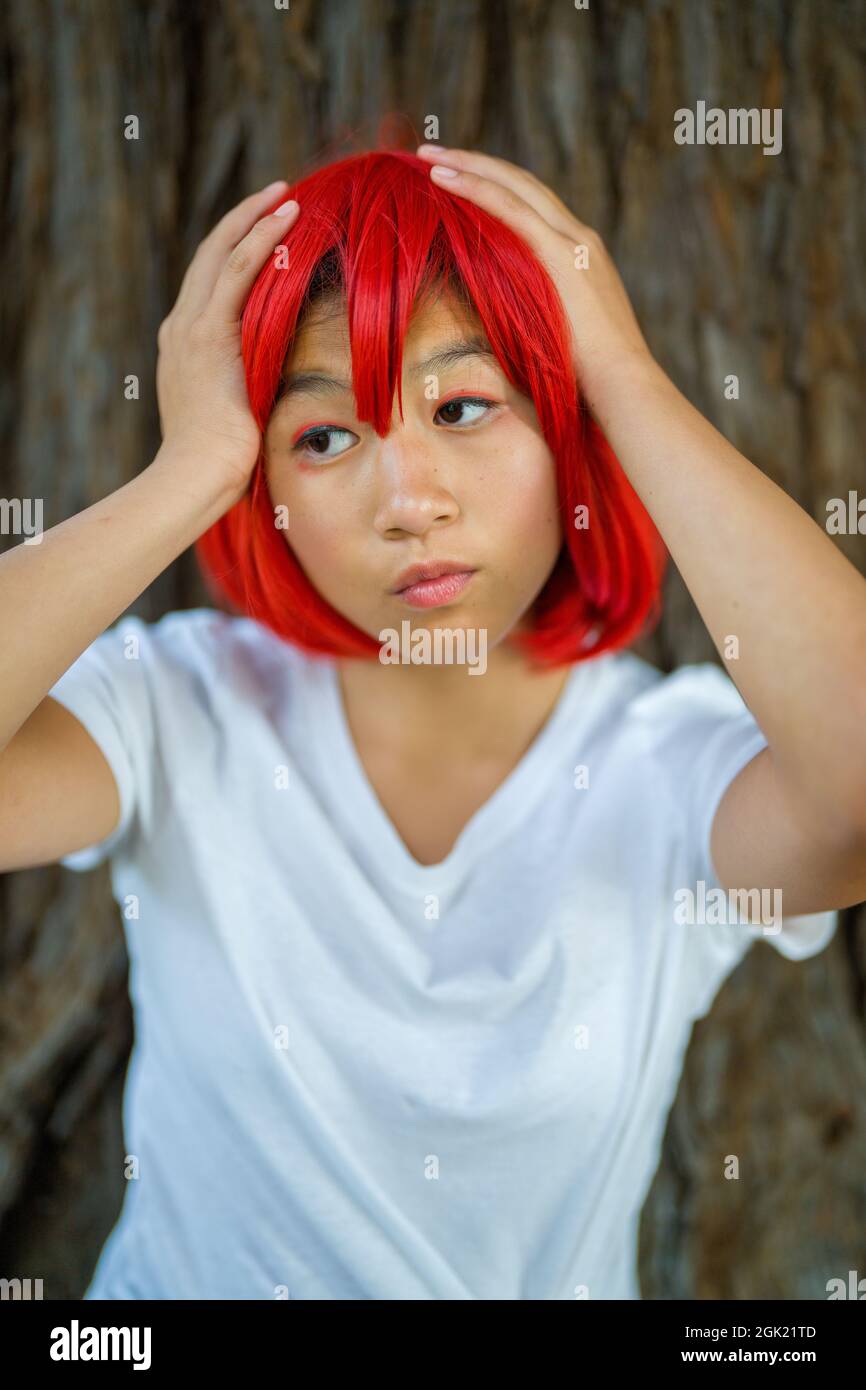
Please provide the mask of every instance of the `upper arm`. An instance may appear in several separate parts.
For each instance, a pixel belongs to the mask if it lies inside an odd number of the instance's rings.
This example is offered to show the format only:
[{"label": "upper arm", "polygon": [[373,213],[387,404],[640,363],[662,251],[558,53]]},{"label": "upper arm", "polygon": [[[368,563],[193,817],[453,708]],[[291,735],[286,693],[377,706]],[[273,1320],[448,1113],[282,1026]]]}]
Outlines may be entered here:
[{"label": "upper arm", "polygon": [[117,828],[122,808],[116,779],[103,752],[78,718],[47,694],[0,755],[0,873],[55,862],[66,854],[101,841]]},{"label": "upper arm", "polygon": [[834,828],[811,823],[807,808],[795,803],[777,774],[770,749],[766,746],[739,771],[722,795],[712,823],[711,842],[712,858],[723,889],[780,889],[782,909],[786,917],[840,909],[866,900],[866,848],[857,836],[848,837]]}]

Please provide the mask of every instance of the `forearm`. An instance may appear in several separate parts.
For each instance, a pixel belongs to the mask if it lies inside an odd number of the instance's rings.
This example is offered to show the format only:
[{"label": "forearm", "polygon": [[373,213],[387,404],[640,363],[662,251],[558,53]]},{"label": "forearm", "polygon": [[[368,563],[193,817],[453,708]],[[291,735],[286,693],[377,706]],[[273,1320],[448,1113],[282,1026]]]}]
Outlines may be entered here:
[{"label": "forearm", "polygon": [[650,362],[621,373],[590,404],[626,473],[656,523],[729,672],[766,735],[777,772],[819,826],[866,833],[866,583],[821,529],[797,504],[744,457],[681,395],[660,369]]},{"label": "forearm", "polygon": [[86,648],[123,613],[141,592],[227,509],[233,499],[207,470],[163,447],[147,469],[112,494],[43,533],[38,544],[20,544],[0,558],[0,742],[1,752],[53,685]]}]

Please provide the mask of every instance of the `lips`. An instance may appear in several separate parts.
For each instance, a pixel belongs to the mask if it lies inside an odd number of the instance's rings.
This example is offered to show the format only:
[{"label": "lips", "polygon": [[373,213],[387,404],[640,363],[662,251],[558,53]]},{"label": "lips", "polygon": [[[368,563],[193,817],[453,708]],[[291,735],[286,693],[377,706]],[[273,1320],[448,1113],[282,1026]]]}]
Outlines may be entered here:
[{"label": "lips", "polygon": [[441,561],[413,565],[406,569],[399,577],[391,593],[398,594],[410,587],[425,581],[438,579],[447,575],[467,575],[474,572],[473,567],[467,563],[459,562]]},{"label": "lips", "polygon": [[425,609],[438,607],[456,598],[473,579],[473,572],[452,573],[433,579],[419,581],[400,591],[397,596],[403,602],[412,607]]},{"label": "lips", "polygon": [[415,565],[404,571],[392,593],[411,607],[422,609],[434,608],[449,602],[458,596],[472,580],[475,570],[470,566],[462,562],[441,561]]}]

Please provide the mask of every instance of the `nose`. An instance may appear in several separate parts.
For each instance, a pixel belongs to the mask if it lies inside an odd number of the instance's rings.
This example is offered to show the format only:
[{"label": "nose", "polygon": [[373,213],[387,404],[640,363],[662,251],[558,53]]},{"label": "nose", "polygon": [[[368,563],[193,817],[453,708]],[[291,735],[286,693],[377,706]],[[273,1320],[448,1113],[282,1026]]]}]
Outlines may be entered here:
[{"label": "nose", "polygon": [[407,534],[422,535],[430,528],[450,524],[459,514],[459,505],[450,487],[444,462],[431,442],[417,437],[408,429],[392,428],[386,437],[378,441],[378,456],[375,462],[379,491],[375,520],[376,529],[385,539]]}]

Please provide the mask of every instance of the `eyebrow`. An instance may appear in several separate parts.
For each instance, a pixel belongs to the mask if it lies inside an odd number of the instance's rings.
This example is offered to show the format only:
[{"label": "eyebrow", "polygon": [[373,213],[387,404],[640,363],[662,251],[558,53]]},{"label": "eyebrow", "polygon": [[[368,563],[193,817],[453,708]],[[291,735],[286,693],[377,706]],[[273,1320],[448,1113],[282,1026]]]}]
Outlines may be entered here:
[{"label": "eyebrow", "polygon": [[[488,341],[479,335],[445,344],[427,358],[412,365],[408,372],[410,378],[433,374],[467,359],[476,358],[498,361]],[[284,377],[278,393],[279,400],[304,394],[332,394],[351,393],[352,387],[350,382],[332,375],[319,368],[312,368],[299,372],[291,373]]]}]

